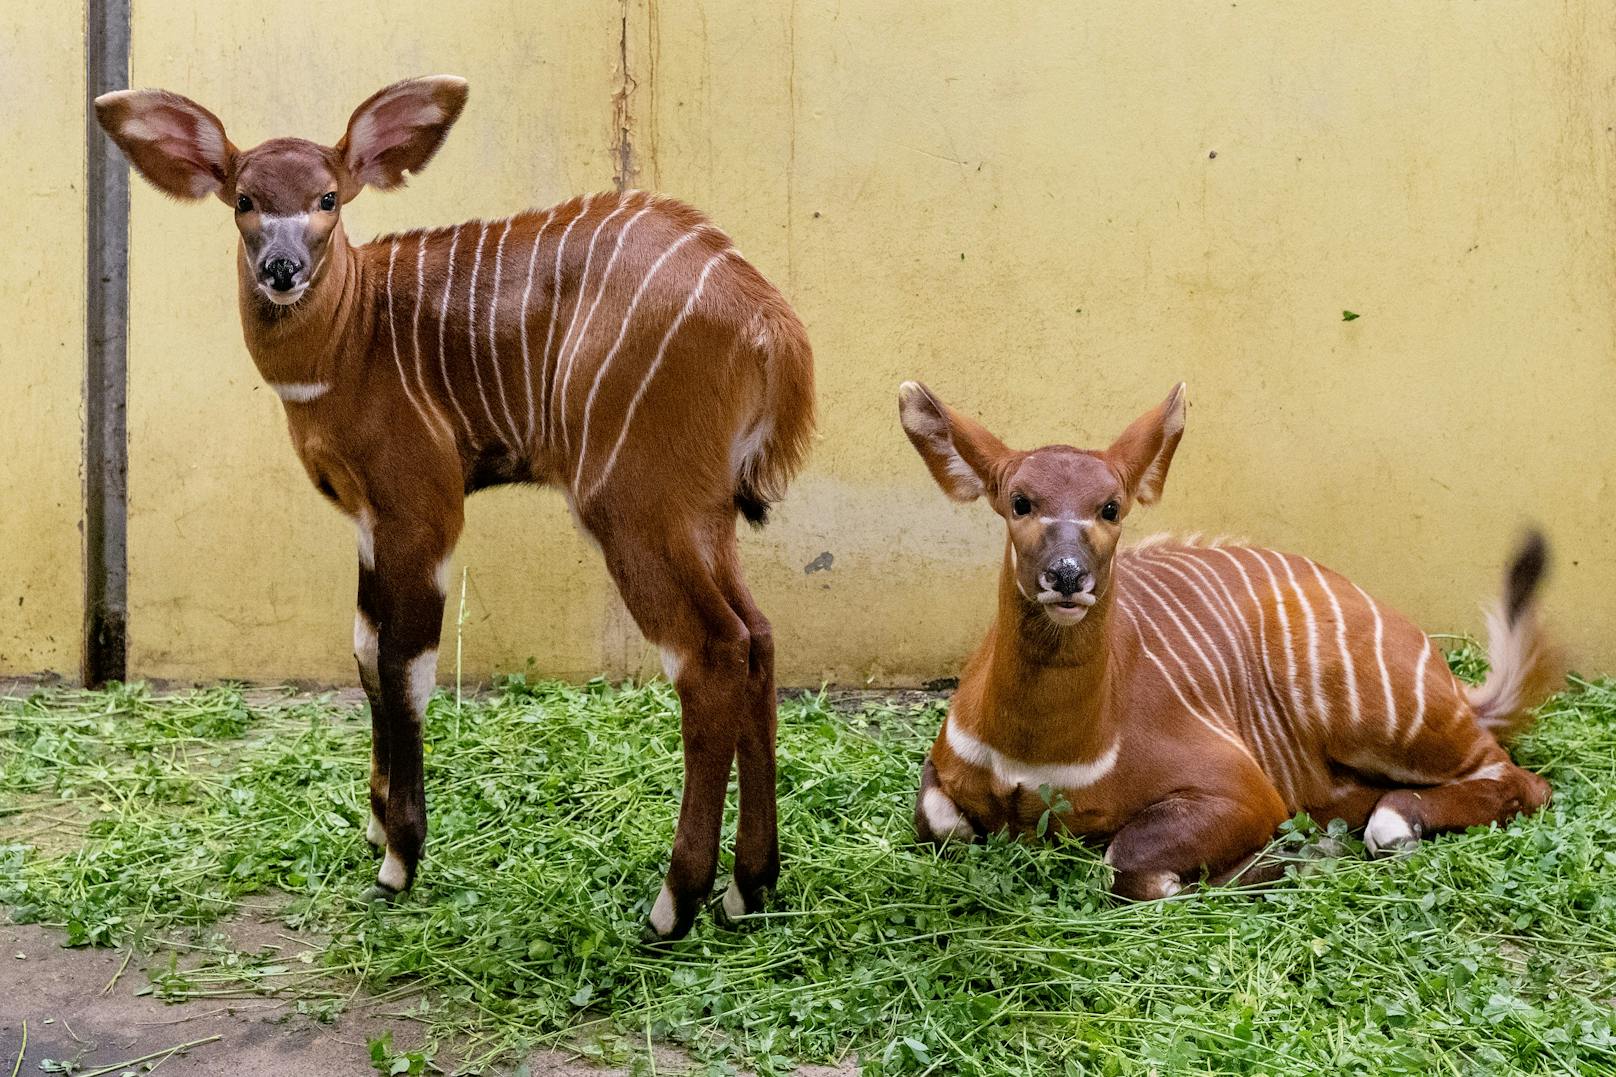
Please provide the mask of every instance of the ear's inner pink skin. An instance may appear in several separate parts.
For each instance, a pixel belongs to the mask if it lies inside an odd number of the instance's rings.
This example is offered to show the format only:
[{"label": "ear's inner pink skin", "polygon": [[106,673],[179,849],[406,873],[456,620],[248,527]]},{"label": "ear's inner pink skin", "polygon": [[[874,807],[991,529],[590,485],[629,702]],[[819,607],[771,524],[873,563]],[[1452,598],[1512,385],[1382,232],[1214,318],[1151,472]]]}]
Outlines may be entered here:
[{"label": "ear's inner pink skin", "polygon": [[421,733],[433,687],[443,607],[468,492],[505,482],[555,485],[596,543],[635,623],[659,650],[681,699],[685,766],[678,830],[666,879],[650,906],[648,935],[658,943],[685,935],[712,891],[728,775],[738,761],[740,797],[733,876],[720,911],[733,919],[760,911],[779,873],[775,799],[773,633],[745,583],[736,538],[736,515],[760,525],[804,459],[814,426],[813,361],[805,330],[787,302],[701,212],[676,201],[635,191],[578,197],[546,210],[388,236],[354,247],[343,233],[340,208],[366,187],[397,188],[436,153],[467,99],[464,81],[442,76],[396,83],[361,103],[335,147],[286,137],[241,152],[212,113],[178,95],[134,90],[98,99],[97,117],[148,181],[179,198],[217,197],[230,207],[241,237],[237,268],[243,336],[259,372],[284,403],[293,444],[315,487],[355,523],[358,584],[353,647],[373,716],[370,838],[384,850],[374,894],[387,898],[412,885],[427,834]]},{"label": "ear's inner pink skin", "polygon": [[1477,690],[1459,685],[1424,632],[1350,582],[1307,558],[1249,546],[1154,540],[1120,549],[1122,520],[1160,496],[1185,424],[1182,386],[1101,452],[1056,445],[1019,453],[912,382],[899,395],[904,428],[939,485],[958,501],[984,497],[1005,520],[1007,536],[995,621],[962,672],[959,689],[924,768],[914,822],[923,841],[971,840],[993,831],[1055,830],[1105,842],[1117,893],[1134,899],[1165,898],[1196,882],[1271,879],[1282,866],[1252,864],[1280,822],[1299,811],[1361,827],[1372,853],[1406,850],[1424,834],[1500,821],[1541,806],[1550,792],[1543,779],[1514,765],[1494,734],[1516,730],[1561,678],[1538,624],[1535,597],[1546,559],[1541,539],[1531,539],[1515,558],[1492,634],[1493,673]]}]

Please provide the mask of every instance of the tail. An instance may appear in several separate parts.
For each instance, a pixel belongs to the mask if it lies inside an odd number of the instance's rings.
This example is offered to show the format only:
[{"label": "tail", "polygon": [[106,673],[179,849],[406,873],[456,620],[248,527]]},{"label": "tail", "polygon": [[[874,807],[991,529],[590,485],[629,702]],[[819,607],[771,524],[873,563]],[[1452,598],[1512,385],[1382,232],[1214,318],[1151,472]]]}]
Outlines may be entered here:
[{"label": "tail", "polygon": [[1537,592],[1548,567],[1547,545],[1540,532],[1530,532],[1510,566],[1502,603],[1487,611],[1489,673],[1481,685],[1467,689],[1467,698],[1481,725],[1505,743],[1527,728],[1531,711],[1563,684],[1564,672],[1559,651],[1543,634],[1538,617]]},{"label": "tail", "polygon": [[805,459],[815,424],[814,384],[812,352],[804,326],[783,298],[771,288],[751,326],[754,346],[762,364],[764,379],[763,398],[755,421],[735,446],[735,507],[755,528],[766,522],[770,505],[784,496],[786,487]]}]

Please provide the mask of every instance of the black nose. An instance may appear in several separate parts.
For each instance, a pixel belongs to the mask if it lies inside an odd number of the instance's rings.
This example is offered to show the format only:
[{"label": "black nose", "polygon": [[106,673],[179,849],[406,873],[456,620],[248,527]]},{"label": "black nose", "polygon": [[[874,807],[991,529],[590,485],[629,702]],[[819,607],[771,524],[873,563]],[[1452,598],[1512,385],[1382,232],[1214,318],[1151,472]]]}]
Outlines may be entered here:
[{"label": "black nose", "polygon": [[281,257],[270,260],[263,267],[263,274],[275,290],[281,292],[291,291],[294,284],[294,277],[302,268],[301,264],[289,258]]},{"label": "black nose", "polygon": [[1079,591],[1088,580],[1088,573],[1082,569],[1076,559],[1068,557],[1057,561],[1050,566],[1043,575],[1049,588],[1064,596],[1069,596]]}]

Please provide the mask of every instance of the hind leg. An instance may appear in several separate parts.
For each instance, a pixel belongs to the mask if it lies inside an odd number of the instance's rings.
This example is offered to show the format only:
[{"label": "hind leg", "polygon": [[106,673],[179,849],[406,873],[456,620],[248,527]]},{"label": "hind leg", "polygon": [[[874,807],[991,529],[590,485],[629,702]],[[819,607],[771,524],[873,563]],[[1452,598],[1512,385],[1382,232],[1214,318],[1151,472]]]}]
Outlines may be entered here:
[{"label": "hind leg", "polygon": [[1532,814],[1550,798],[1550,788],[1546,780],[1513,764],[1500,748],[1494,757],[1461,779],[1429,788],[1393,790],[1380,797],[1365,827],[1365,842],[1372,856],[1387,856],[1411,850],[1424,835],[1508,821],[1518,814]]},{"label": "hind leg", "polygon": [[772,628],[751,597],[740,572],[732,524],[727,534],[719,539],[726,549],[719,561],[719,583],[732,609],[746,627],[750,640],[746,698],[743,712],[735,716],[740,723],[737,745],[739,808],[735,847],[735,873],[718,909],[723,918],[732,921],[763,910],[769,893],[778,881],[780,868],[776,797],[776,739],[777,715]]},{"label": "hind leg", "polygon": [[[607,564],[629,611],[648,640],[662,649],[664,662],[679,695],[684,756],[684,786],[669,870],[649,917],[648,940],[669,942],[685,935],[713,886],[726,789],[743,721],[754,695],[750,674],[751,637],[744,621],[732,610],[714,576],[715,555],[696,536],[634,528],[590,528],[600,537]],[[653,545],[642,541],[647,532],[660,535]]]}]

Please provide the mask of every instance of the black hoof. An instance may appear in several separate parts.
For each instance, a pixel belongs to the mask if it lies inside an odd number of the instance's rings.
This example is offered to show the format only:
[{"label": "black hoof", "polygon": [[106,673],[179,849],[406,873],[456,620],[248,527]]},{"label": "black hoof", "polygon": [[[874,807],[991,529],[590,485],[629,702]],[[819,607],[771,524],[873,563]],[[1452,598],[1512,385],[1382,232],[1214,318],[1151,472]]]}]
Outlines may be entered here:
[{"label": "black hoof", "polygon": [[392,904],[401,896],[401,892],[378,882],[366,890],[361,899],[372,905],[385,905]]}]

